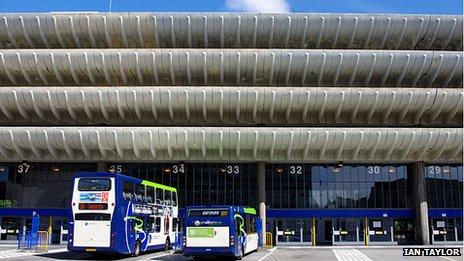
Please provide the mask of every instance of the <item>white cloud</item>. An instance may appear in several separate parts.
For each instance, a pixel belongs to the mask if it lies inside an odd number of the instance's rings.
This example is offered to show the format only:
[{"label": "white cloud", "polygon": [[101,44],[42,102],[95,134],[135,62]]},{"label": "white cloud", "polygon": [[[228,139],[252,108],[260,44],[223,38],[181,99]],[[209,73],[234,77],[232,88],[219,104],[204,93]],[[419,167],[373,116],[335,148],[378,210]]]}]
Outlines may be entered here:
[{"label": "white cloud", "polygon": [[286,0],[226,0],[226,4],[229,10],[233,11],[246,12],[274,13],[290,13],[290,7]]}]

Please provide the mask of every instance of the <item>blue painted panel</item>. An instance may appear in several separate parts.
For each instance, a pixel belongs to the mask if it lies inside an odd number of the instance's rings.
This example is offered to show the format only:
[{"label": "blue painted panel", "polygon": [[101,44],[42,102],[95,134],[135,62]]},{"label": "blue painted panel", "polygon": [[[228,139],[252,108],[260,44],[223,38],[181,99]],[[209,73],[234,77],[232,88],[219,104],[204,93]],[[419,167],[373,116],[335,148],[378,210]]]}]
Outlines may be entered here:
[{"label": "blue painted panel", "polygon": [[266,212],[266,216],[269,218],[284,218],[288,217],[293,218],[308,218],[315,217],[319,218],[328,217],[351,217],[355,218],[370,217],[380,217],[403,218],[414,218],[414,213],[413,209],[339,209],[335,210],[323,209],[268,209]]},{"label": "blue painted panel", "polygon": [[70,209],[64,208],[55,208],[57,209],[49,208],[39,208],[35,209],[25,208],[0,208],[0,216],[32,216],[32,213],[35,211],[38,215],[43,216],[67,217],[69,217],[70,213]]},{"label": "blue painted panel", "polygon": [[0,166],[0,182],[8,182],[9,170],[9,168],[8,167]]},{"label": "blue painted panel", "polygon": [[463,213],[463,209],[428,209],[429,217],[433,218],[442,217],[458,218],[462,218],[464,216]]}]

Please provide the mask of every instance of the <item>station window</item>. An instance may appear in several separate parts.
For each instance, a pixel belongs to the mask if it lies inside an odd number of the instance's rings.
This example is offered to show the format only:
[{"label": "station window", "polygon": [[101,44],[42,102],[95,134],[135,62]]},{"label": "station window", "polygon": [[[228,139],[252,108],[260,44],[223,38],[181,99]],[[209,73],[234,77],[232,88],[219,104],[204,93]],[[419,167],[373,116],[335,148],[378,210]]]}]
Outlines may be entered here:
[{"label": "station window", "polygon": [[411,194],[410,183],[408,179],[406,166],[400,165],[352,165],[330,164],[321,165],[303,164],[266,164],[266,201],[270,208],[324,208],[331,209],[354,208],[411,208]]},{"label": "station window", "polygon": [[430,208],[463,208],[463,202],[462,198],[463,190],[463,167],[460,165],[429,165],[425,167],[425,172],[427,191],[427,199]]},{"label": "station window", "polygon": [[0,163],[0,198],[5,207],[26,208],[68,208],[71,203],[71,185],[74,173],[84,171],[97,171],[97,164],[93,163],[68,163],[62,162],[58,163],[30,162],[18,162]]},{"label": "station window", "polygon": [[[124,174],[146,180],[177,188],[177,199],[177,205],[181,207],[189,205],[239,205],[257,207],[257,163],[147,163],[125,163],[111,162],[106,166],[118,166],[122,169]],[[305,195],[300,193],[299,201],[303,202]],[[295,173],[299,172],[299,168],[295,168]],[[164,200],[162,196],[156,198]]]}]

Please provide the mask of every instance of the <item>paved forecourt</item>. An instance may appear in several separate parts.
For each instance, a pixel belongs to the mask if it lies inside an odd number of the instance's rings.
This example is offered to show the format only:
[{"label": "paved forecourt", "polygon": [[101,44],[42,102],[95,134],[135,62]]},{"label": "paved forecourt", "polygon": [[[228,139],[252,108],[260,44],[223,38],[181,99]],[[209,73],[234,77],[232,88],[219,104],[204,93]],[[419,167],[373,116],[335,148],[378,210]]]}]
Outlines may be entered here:
[{"label": "paved forecourt", "polygon": [[[424,261],[441,260],[458,261],[462,260],[462,256],[456,257],[449,256],[445,257],[436,257],[431,256],[427,257],[406,257],[402,255],[403,251],[402,247],[372,247],[368,248],[362,247],[350,247],[318,247],[314,248],[290,247],[282,247],[263,250],[245,256],[242,260],[251,261],[293,260],[297,261],[310,260],[339,261],[370,261],[377,260],[381,261],[398,260],[419,260]],[[91,255],[79,253],[72,253],[65,251],[53,251],[50,253],[32,256],[28,255],[13,255],[9,257],[4,257],[0,255],[0,259],[5,258],[16,260],[87,260],[92,259]],[[162,251],[142,255],[138,257],[122,256],[115,259],[120,260],[138,260],[136,261],[149,260],[182,261],[193,260],[191,257],[187,258],[180,253],[175,253],[172,251],[166,252]],[[208,258],[207,260],[214,260],[214,258]],[[460,252],[463,253],[462,247]]]},{"label": "paved forecourt", "polygon": [[[22,253],[17,251],[16,249],[9,249],[0,251],[0,259],[9,260],[92,260],[96,260],[91,255],[84,253],[74,253],[64,250],[53,249],[49,253],[41,254]],[[142,255],[138,257],[124,256],[114,257],[116,256],[97,258],[100,260],[106,260],[106,259],[135,261],[150,260],[164,260],[175,261],[194,260],[191,257],[187,258],[180,253],[175,253],[172,251],[164,252],[166,251],[160,251],[158,252],[154,252]],[[272,251],[268,250],[260,250],[259,252],[250,254],[245,256],[242,260],[263,260]],[[2,252],[5,254],[2,257]]]},{"label": "paved forecourt", "polygon": [[[432,257],[434,256],[426,257],[422,256],[418,257],[407,257],[403,256],[403,251],[402,247],[389,247],[367,248],[343,247],[301,248],[297,248],[289,247],[287,248],[278,248],[260,261],[283,260],[293,260],[297,261],[310,260],[339,261],[364,261],[377,260],[381,261],[398,260],[419,260],[423,261],[442,260],[442,261],[449,260],[454,261],[462,260],[462,256],[456,257]],[[463,250],[461,247],[461,255]]]}]

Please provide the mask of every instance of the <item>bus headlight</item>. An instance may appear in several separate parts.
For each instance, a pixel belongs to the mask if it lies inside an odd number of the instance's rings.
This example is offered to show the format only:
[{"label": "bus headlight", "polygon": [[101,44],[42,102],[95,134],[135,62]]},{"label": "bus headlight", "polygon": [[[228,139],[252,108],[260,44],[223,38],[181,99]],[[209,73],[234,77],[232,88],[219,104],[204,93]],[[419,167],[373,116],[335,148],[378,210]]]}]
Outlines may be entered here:
[{"label": "bus headlight", "polygon": [[233,246],[234,244],[234,236],[230,236],[230,246]]}]

